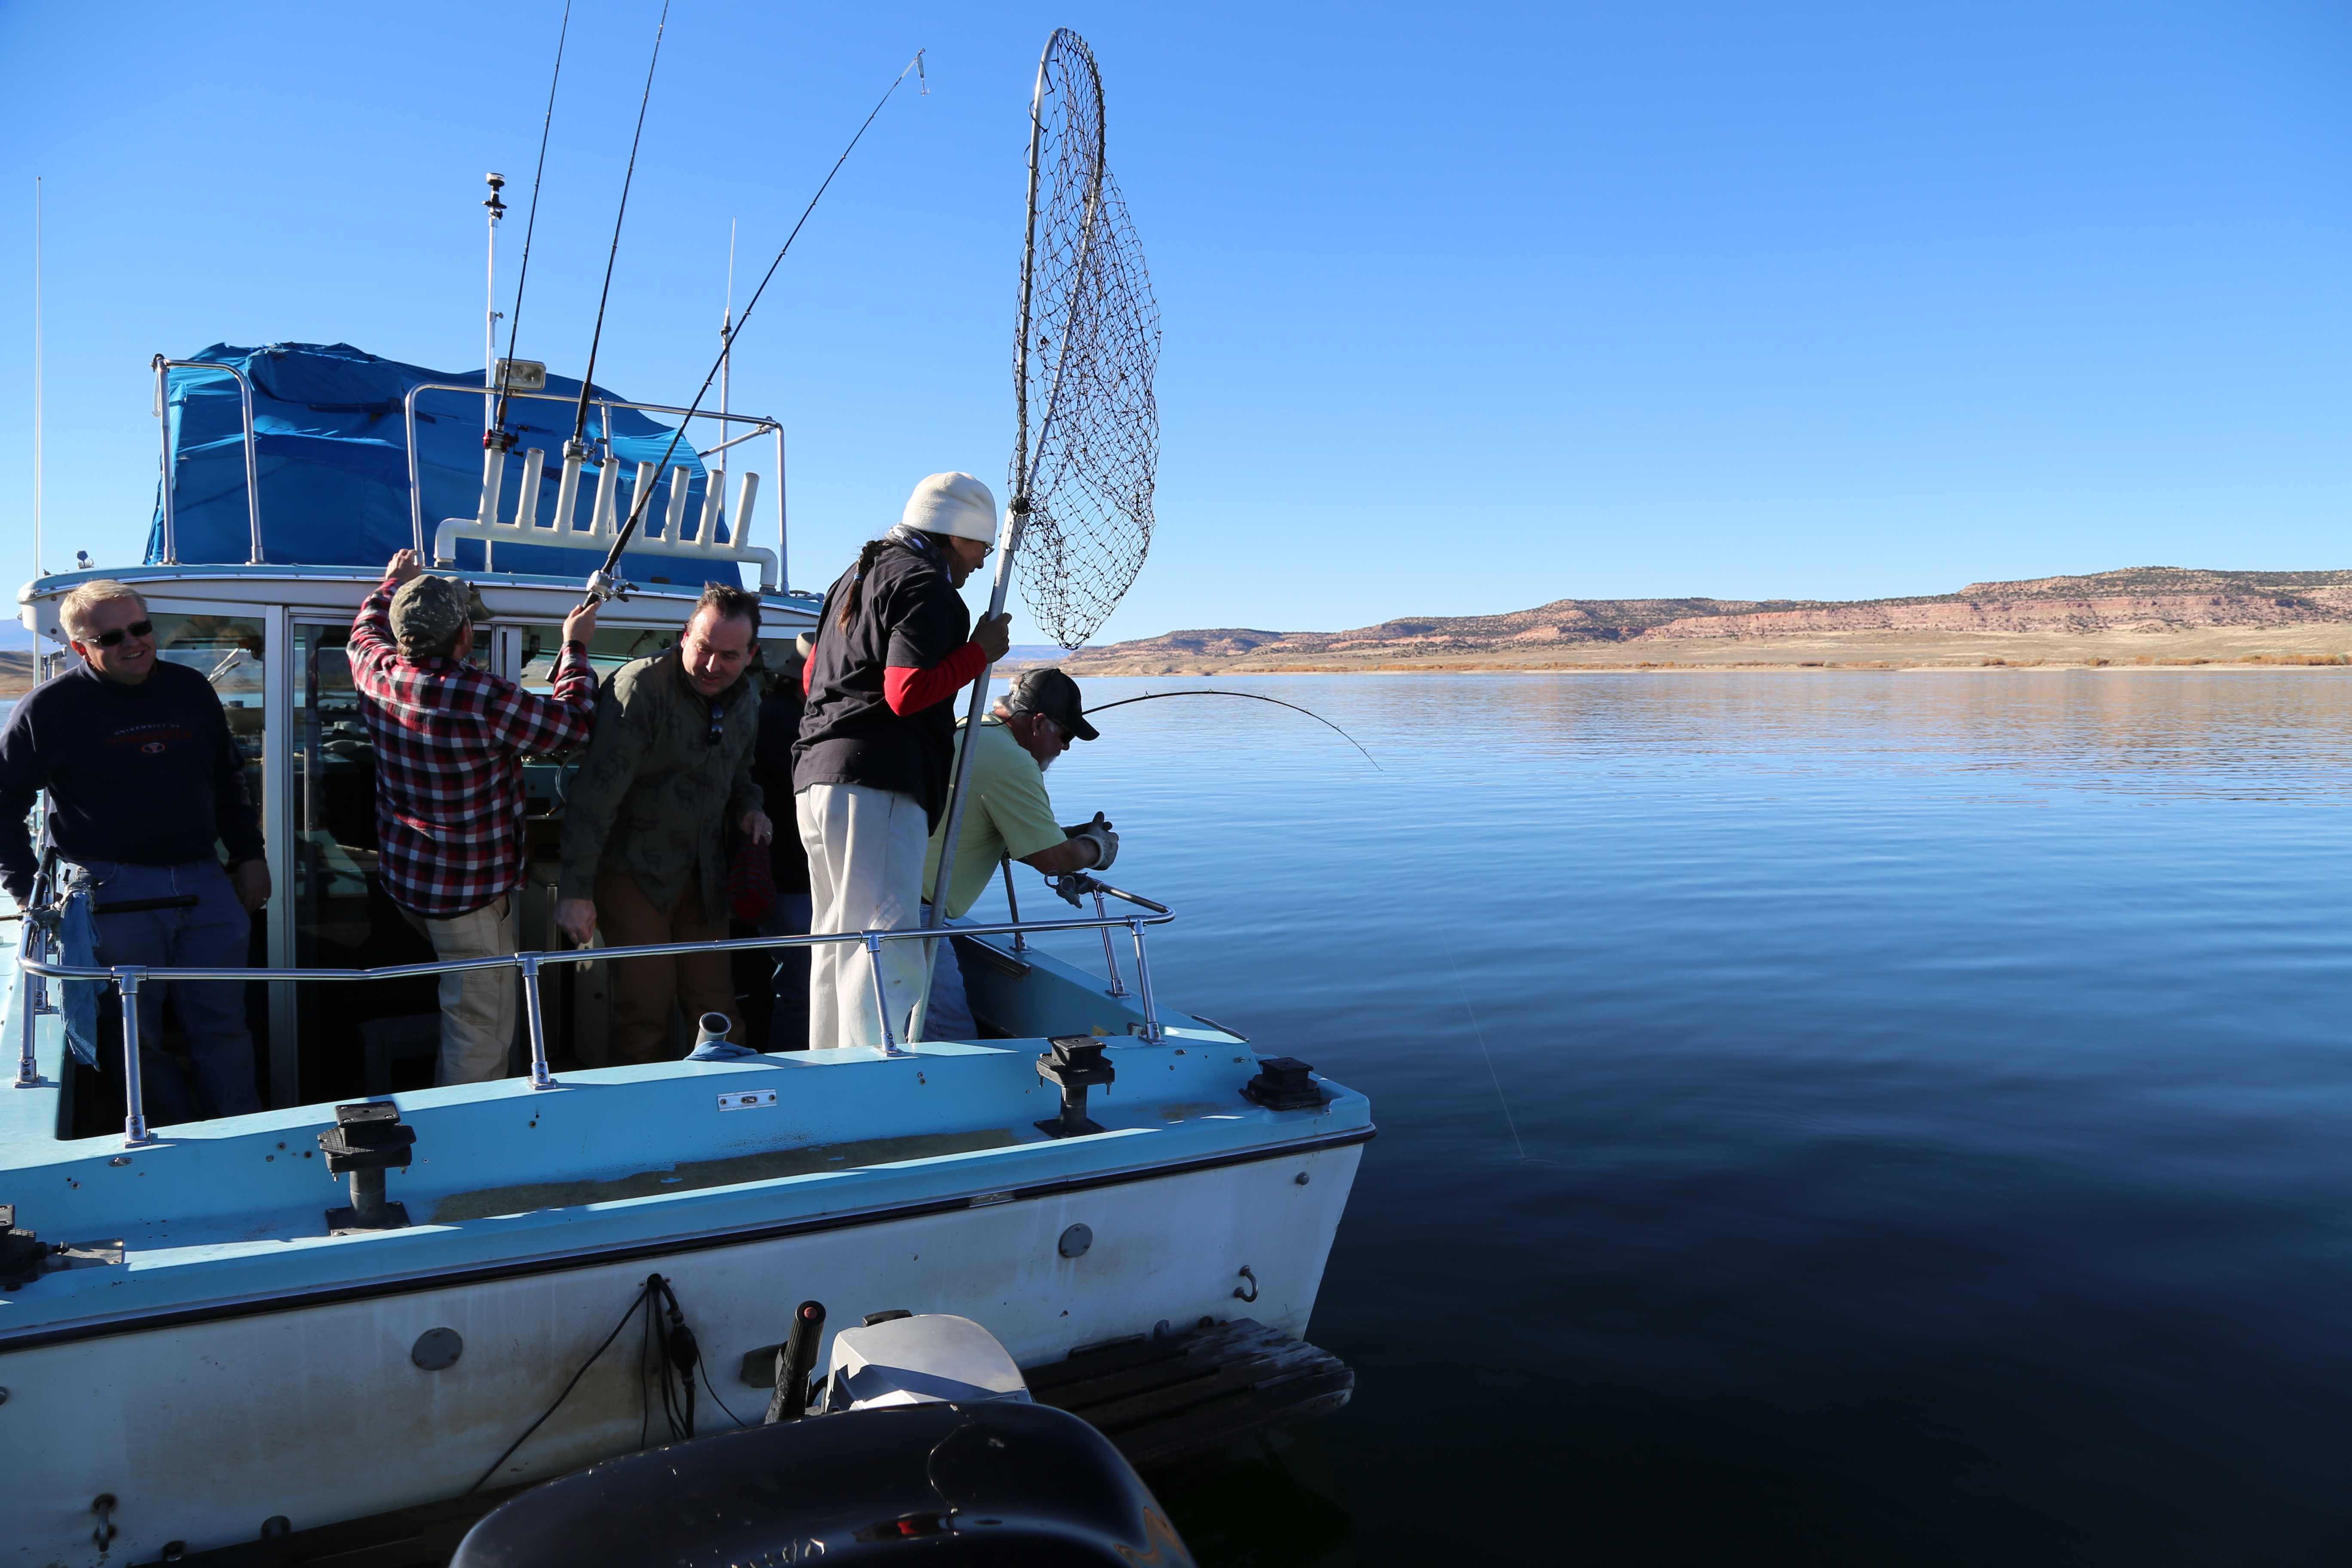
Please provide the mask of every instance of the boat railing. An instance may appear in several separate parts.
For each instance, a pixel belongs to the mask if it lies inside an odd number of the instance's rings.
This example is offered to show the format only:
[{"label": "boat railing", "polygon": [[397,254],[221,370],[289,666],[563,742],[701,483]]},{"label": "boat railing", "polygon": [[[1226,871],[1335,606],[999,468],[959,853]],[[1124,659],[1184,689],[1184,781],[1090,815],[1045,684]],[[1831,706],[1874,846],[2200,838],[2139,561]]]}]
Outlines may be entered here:
[{"label": "boat railing", "polygon": [[[891,1029],[879,959],[885,942],[1085,930],[1129,930],[1134,950],[1142,1043],[1161,1044],[1148,964],[1144,928],[1174,920],[1173,910],[1147,899],[1087,878],[1087,891],[1114,897],[1138,907],[1138,913],[930,927],[522,952],[508,955],[364,968],[77,966],[34,955],[43,950],[41,921],[26,921],[17,965],[26,976],[44,981],[101,982],[111,985],[121,994],[126,1111],[123,1142],[127,1148],[154,1142],[144,1115],[137,995],[147,983],[177,981],[364,982],[495,969],[519,969],[523,981],[525,1018],[531,1053],[530,1086],[536,1090],[561,1087],[550,1066],[540,987],[540,973],[548,966],[624,959],[814,946],[854,942],[866,947],[885,1057],[909,1057]],[[44,1088],[35,1053],[35,1016],[58,1010],[37,991],[25,990],[17,1001],[22,1037],[16,1088]]]},{"label": "boat railing", "polygon": [[264,563],[263,538],[259,512],[257,443],[253,386],[247,375],[235,365],[221,362],[169,359],[158,353],[151,363],[155,378],[154,412],[161,426],[162,465],[160,489],[164,565],[177,565],[174,505],[176,477],[169,400],[169,373],[174,369],[200,369],[224,373],[236,380],[241,396],[243,437],[250,533],[249,565]]},{"label": "boat railing", "polygon": [[[476,517],[441,519],[432,536],[429,558],[439,567],[453,566],[455,542],[461,538],[484,543],[486,567],[499,542],[605,552],[617,537],[622,463],[611,458],[597,468],[589,529],[578,529],[575,517],[583,467],[592,455],[593,443],[569,440],[562,445],[552,528],[536,521],[546,452],[527,448],[510,520],[502,518],[505,470],[513,437],[485,437],[483,477]],[[710,419],[753,427],[698,454],[704,458],[764,434],[772,436],[777,470],[777,550],[746,544],[761,479],[755,471],[743,475],[726,544],[718,542],[719,526],[728,521],[724,470],[706,472],[703,504],[695,537],[684,538],[691,472],[682,464],[672,467],[662,533],[654,534],[650,504],[629,547],[631,554],[758,563],[762,593],[776,590],[782,582],[785,526],[782,479],[784,455],[782,425],[776,418],[592,397],[594,407]],[[427,392],[497,396],[499,389],[467,384],[425,383],[411,387],[404,399],[414,541],[420,557],[428,554],[415,434],[417,397]],[[660,478],[656,463],[639,462],[631,493],[633,506]],[[547,392],[506,390],[509,398],[572,404],[574,398]]]}]

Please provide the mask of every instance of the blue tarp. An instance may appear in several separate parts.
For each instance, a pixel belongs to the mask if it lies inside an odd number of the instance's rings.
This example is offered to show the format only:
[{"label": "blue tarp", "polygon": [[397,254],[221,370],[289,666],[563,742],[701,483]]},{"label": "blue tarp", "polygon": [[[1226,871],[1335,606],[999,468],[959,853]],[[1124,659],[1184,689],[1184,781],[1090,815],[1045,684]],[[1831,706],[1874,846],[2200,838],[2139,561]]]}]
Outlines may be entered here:
[{"label": "blue tarp", "polygon": [[[264,556],[268,563],[379,567],[414,540],[402,405],[411,387],[428,383],[481,384],[483,371],[443,372],[380,358],[346,344],[278,343],[257,349],[215,344],[187,357],[235,364],[253,382]],[[169,372],[168,414],[175,468],[174,523],[177,554],[183,564],[247,562],[250,543],[240,395],[235,379],[217,370],[181,369]],[[482,397],[438,391],[419,395],[416,432],[426,549],[441,519],[476,514],[482,483]],[[507,427],[520,437],[509,460],[500,515],[511,520],[526,448],[547,453],[537,521],[551,525],[562,443],[571,436],[571,405],[518,399],[510,403]],[[625,480],[633,480],[636,462],[661,460],[673,431],[639,412],[612,410],[612,445]],[[582,577],[602,562],[591,550],[500,544],[496,560],[499,571]],[[692,474],[684,531],[692,537],[703,505],[705,469],[690,442],[681,442],[671,460]],[[640,584],[693,567],[674,559],[633,554],[623,558],[621,574]],[[597,468],[583,468],[573,526],[588,525]],[[668,494],[664,478],[641,530],[658,537]],[[481,570],[483,545],[463,540],[456,545],[460,570]],[[163,560],[161,495],[145,560]],[[550,374],[546,391],[576,399],[581,383]],[[592,407],[586,433],[592,442],[602,437],[604,411]],[[621,516],[630,501],[625,483]]]}]

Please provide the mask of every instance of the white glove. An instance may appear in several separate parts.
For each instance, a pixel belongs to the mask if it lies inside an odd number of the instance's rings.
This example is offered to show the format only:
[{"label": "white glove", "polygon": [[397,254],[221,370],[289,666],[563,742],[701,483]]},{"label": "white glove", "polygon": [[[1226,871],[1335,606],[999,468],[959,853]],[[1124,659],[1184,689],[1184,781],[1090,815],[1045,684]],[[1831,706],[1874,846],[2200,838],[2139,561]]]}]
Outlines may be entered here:
[{"label": "white glove", "polygon": [[1116,858],[1119,843],[1118,836],[1098,821],[1082,826],[1074,837],[1093,841],[1098,856],[1094,864],[1087,868],[1091,871],[1101,871],[1108,868]]}]

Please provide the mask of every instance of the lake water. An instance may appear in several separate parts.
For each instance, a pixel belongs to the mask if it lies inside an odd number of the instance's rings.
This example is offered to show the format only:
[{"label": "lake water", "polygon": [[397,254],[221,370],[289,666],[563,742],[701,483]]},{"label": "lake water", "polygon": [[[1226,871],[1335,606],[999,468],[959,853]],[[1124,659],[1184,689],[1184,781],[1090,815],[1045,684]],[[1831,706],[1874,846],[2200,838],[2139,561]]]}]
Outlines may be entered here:
[{"label": "lake water", "polygon": [[1160,991],[1370,1095],[1378,1121],[1310,1334],[1360,1369],[1355,1404],[1269,1445],[1164,1478],[1161,1490],[1206,1563],[2341,1563],[2350,1555],[2352,1153],[2347,1005],[2352,971],[2352,680],[2318,670],[1089,680],[1088,700],[1223,683],[1313,707],[1363,742],[1383,771],[1309,720],[1259,703],[1191,698],[1119,709],[1050,776],[1065,820],[1106,808],[1126,838],[1116,880],[1175,905],[1185,918],[1152,941]]}]

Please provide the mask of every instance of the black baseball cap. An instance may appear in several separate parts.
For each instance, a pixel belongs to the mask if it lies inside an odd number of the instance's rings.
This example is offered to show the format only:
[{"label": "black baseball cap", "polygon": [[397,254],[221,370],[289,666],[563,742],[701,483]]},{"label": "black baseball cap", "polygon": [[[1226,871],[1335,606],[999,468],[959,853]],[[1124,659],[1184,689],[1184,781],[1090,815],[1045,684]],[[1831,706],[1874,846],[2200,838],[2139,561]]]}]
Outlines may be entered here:
[{"label": "black baseball cap", "polygon": [[1049,719],[1074,739],[1091,741],[1098,738],[1098,731],[1086,721],[1078,684],[1056,668],[1026,670],[1014,678],[1004,704],[1012,713],[1034,712]]}]

